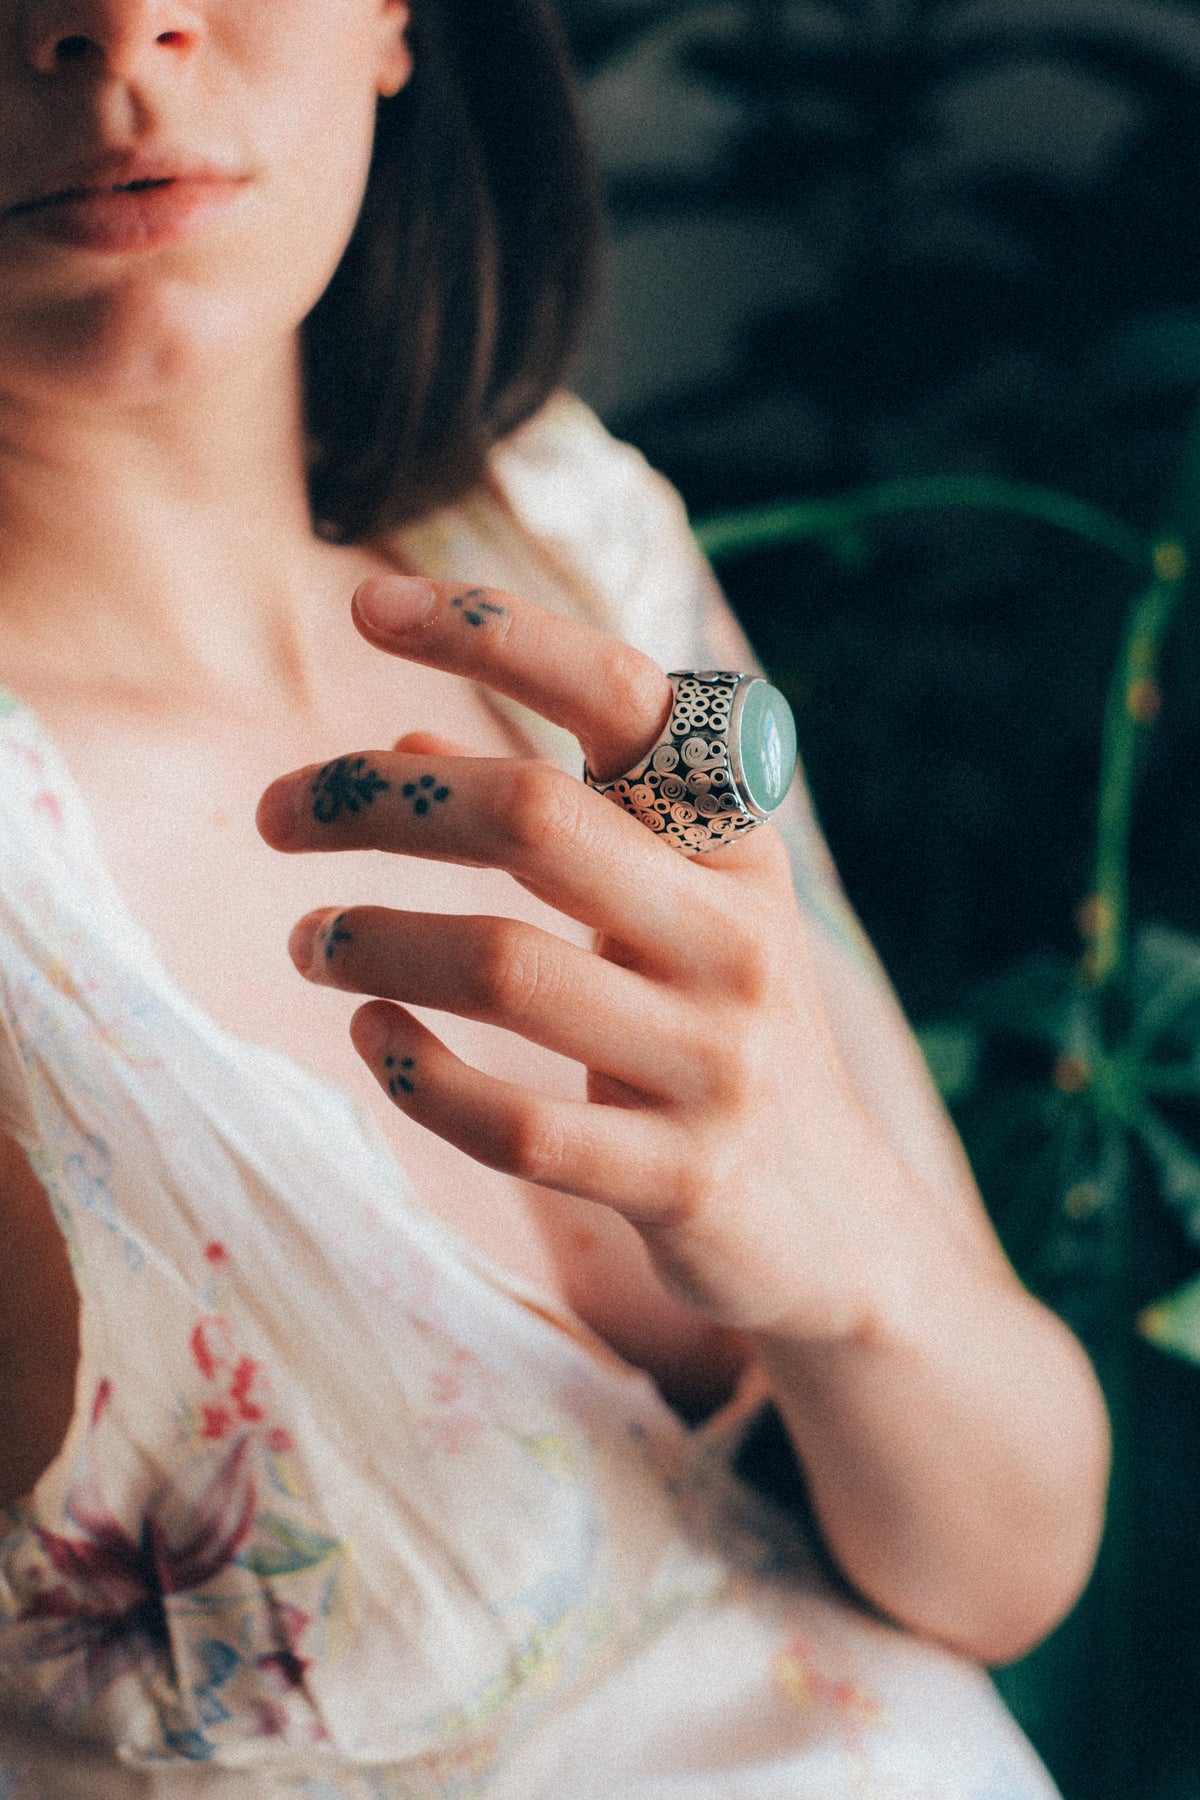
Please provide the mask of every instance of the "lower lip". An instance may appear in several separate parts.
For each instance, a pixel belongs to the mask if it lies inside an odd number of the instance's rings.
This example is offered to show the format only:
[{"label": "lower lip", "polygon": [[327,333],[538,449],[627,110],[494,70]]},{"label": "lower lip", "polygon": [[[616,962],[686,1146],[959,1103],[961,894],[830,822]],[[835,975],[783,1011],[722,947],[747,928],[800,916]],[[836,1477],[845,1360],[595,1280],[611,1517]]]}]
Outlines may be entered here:
[{"label": "lower lip", "polygon": [[51,201],[16,215],[16,221],[29,233],[54,243],[87,250],[114,253],[146,251],[184,242],[195,236],[227,210],[241,190],[241,182],[219,178],[183,178],[154,187],[131,191],[111,191]]}]

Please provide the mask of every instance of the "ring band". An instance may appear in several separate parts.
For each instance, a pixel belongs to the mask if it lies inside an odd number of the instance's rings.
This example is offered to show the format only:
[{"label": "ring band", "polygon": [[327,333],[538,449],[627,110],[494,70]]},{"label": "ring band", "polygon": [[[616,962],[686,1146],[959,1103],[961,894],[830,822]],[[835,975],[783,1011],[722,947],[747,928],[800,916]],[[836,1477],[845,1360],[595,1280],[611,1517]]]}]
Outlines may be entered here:
[{"label": "ring band", "polygon": [[675,696],[672,711],[663,733],[645,757],[620,777],[601,782],[585,767],[584,780],[682,852],[695,853],[711,850],[767,820],[785,797],[796,767],[796,736],[793,716],[784,695],[759,676],[728,671],[678,671],[667,674]]}]

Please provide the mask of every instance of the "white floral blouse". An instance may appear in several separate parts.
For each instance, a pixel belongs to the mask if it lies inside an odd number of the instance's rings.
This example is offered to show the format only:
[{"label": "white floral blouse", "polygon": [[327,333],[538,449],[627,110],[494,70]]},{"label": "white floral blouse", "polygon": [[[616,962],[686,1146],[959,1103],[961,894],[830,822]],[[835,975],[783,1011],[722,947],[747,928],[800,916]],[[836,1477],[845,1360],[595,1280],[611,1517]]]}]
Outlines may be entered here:
[{"label": "white floral blouse", "polygon": [[[827,1586],[797,1532],[731,1475],[736,1415],[690,1432],[651,1385],[543,1297],[523,1289],[430,1219],[374,1125],[341,1093],[277,1054],[219,1030],[171,981],[104,870],[81,799],[35,717],[11,700],[0,718],[0,1117],[28,1153],[67,1240],[83,1302],[77,1408],[62,1451],[25,1502],[0,1515],[0,1800],[857,1800],[1053,1800],[1053,1786],[979,1671],[868,1616]],[[433,572],[496,582],[618,630],[672,667],[705,664],[701,626],[711,590],[675,496],[576,402],[562,398],[498,452],[485,490],[403,536],[404,555]],[[799,879],[809,881],[822,853],[815,830],[796,841]],[[559,733],[523,718],[545,755],[576,757]]]}]

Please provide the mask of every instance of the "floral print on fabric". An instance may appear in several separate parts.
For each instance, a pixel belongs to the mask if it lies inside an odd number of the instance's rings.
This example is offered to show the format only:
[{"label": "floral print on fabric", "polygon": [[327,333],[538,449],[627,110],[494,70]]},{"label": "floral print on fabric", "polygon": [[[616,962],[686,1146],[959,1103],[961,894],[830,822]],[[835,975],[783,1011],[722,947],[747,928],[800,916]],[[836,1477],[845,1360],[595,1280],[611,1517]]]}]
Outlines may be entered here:
[{"label": "floral print on fabric", "polygon": [[[269,1418],[270,1389],[263,1367],[237,1349],[223,1314],[209,1311],[195,1323],[188,1341],[199,1384],[178,1406],[181,1435],[191,1448],[186,1474],[146,1499],[137,1516],[123,1523],[113,1511],[105,1487],[106,1428],[115,1395],[107,1379],[98,1386],[80,1462],[66,1494],[64,1530],[53,1530],[31,1515],[0,1550],[0,1571],[15,1602],[0,1619],[0,1671],[25,1671],[39,1686],[38,1716],[57,1731],[78,1726],[90,1707],[128,1676],[154,1699],[160,1741],[139,1747],[144,1754],[208,1760],[222,1738],[259,1737],[318,1745],[327,1736],[306,1689],[314,1624],[325,1625],[342,1602],[346,1545],[313,1529],[292,1503],[304,1496],[293,1465],[291,1435]],[[211,1245],[206,1254],[219,1267],[227,1258],[222,1246]]]},{"label": "floral print on fabric", "polygon": [[876,1723],[884,1715],[880,1703],[850,1679],[832,1675],[824,1669],[814,1647],[804,1638],[795,1638],[776,1655],[772,1671],[775,1690],[801,1710],[824,1706],[837,1718],[850,1738],[854,1737],[862,1726]]}]

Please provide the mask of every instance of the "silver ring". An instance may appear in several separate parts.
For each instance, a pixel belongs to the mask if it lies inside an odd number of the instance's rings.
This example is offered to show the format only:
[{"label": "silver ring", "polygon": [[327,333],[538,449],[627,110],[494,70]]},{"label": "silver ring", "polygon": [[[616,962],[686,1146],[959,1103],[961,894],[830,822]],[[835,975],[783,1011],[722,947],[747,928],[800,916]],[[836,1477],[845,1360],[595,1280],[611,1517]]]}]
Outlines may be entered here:
[{"label": "silver ring", "polygon": [[678,671],[669,673],[675,700],[666,728],[646,756],[620,777],[601,782],[585,767],[583,777],[587,784],[619,805],[678,850],[693,854],[710,850],[767,820],[786,796],[796,768],[796,736],[793,716],[784,695],[758,675],[723,671]]}]

